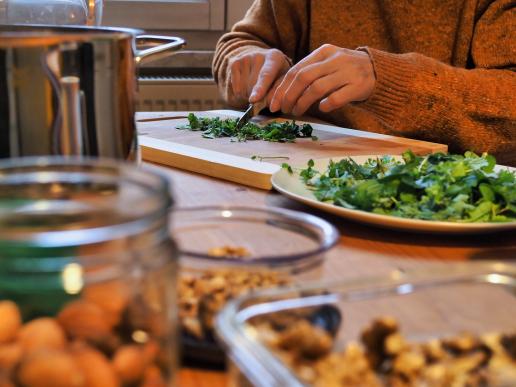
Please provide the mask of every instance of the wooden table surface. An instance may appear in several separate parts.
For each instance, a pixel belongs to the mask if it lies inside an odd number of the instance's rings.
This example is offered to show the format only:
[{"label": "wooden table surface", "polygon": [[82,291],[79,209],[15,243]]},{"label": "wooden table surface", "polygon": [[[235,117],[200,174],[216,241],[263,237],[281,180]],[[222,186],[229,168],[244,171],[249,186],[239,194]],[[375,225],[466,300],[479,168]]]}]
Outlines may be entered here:
[{"label": "wooden table surface", "polygon": [[[395,269],[403,270],[449,264],[454,261],[498,260],[516,260],[516,238],[513,231],[490,235],[462,236],[419,234],[388,230],[351,222],[316,210],[286,198],[273,191],[264,191],[166,167],[146,164],[150,169],[155,168],[170,178],[171,184],[177,207],[187,207],[203,205],[242,205],[264,207],[276,206],[308,212],[326,219],[338,227],[341,233],[340,244],[328,254],[323,269],[323,278],[333,278],[349,279],[371,275],[386,274]],[[227,385],[227,375],[222,372],[189,368],[182,368],[179,377],[179,387],[221,387]]]}]

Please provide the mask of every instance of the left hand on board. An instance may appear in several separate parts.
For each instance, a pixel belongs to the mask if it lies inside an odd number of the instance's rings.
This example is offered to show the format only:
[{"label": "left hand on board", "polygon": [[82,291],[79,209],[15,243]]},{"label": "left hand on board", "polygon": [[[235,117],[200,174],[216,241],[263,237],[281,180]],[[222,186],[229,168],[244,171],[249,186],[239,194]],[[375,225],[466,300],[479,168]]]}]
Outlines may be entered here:
[{"label": "left hand on board", "polygon": [[270,105],[270,110],[274,112],[280,110],[284,113],[298,116],[304,114],[311,105],[319,101],[319,109],[323,112],[329,112],[344,106],[348,103],[356,101],[363,101],[369,98],[375,87],[376,79],[371,59],[366,52],[342,48],[329,44],[325,44],[300,61],[287,72],[275,92]]}]

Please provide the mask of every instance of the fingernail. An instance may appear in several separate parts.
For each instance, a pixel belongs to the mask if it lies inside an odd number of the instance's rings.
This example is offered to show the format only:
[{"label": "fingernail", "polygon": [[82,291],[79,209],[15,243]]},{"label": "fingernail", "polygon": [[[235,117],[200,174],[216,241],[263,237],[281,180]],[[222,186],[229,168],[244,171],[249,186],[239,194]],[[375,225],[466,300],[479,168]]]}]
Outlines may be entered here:
[{"label": "fingernail", "polygon": [[256,92],[252,92],[250,96],[249,100],[251,103],[256,102],[257,98],[257,94]]}]

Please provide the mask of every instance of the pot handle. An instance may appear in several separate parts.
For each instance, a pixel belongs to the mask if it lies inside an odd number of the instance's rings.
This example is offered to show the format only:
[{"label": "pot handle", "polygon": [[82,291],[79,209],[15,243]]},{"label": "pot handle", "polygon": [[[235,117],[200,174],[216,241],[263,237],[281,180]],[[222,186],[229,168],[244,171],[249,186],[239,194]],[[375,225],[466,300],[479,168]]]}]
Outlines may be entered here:
[{"label": "pot handle", "polygon": [[185,46],[185,40],[178,37],[170,37],[154,35],[140,35],[135,38],[137,47],[139,45],[153,45],[152,47],[140,50],[136,49],[135,58],[136,65],[138,65],[144,60],[156,60],[166,56],[170,55],[170,52],[177,52]]}]

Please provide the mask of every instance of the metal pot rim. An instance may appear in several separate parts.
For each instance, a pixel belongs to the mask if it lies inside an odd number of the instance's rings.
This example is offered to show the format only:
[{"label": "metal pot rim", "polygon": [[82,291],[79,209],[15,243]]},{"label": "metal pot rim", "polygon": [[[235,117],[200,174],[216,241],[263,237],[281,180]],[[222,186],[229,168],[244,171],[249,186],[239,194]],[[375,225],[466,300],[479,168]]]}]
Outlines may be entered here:
[{"label": "metal pot rim", "polygon": [[61,42],[65,40],[81,41],[95,39],[120,39],[133,38],[143,32],[143,30],[119,27],[102,27],[80,26],[66,26],[44,25],[33,24],[35,25],[4,25],[0,26],[0,46],[10,45],[14,43],[17,45],[36,45],[53,43],[55,41]]}]

